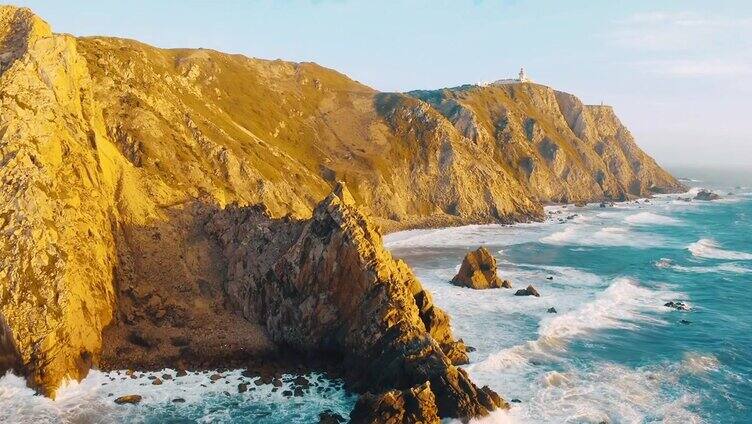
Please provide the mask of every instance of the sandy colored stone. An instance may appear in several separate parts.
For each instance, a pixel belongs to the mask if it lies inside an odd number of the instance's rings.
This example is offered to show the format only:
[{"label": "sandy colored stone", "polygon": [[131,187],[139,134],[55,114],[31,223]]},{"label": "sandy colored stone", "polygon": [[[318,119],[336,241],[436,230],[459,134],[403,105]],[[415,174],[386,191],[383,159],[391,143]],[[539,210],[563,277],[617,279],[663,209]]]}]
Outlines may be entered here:
[{"label": "sandy colored stone", "polygon": [[459,271],[451,281],[455,286],[467,287],[475,289],[503,288],[512,288],[511,283],[498,277],[496,260],[490,252],[484,247],[479,248],[466,254],[464,258]]}]

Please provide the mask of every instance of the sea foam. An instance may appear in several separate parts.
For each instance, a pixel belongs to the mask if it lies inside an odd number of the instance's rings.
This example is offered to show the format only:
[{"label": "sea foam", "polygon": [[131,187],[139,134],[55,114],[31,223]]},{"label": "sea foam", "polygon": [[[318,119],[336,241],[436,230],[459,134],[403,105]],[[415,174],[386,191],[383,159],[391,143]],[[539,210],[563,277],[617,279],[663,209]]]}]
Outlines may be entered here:
[{"label": "sea foam", "polygon": [[628,224],[633,225],[679,225],[682,223],[677,219],[670,217],[649,212],[642,212],[626,217],[625,220]]},{"label": "sea foam", "polygon": [[715,241],[711,239],[701,239],[695,242],[686,247],[692,254],[694,256],[699,258],[714,259],[739,260],[752,260],[752,253],[727,250],[722,249],[720,245]]}]

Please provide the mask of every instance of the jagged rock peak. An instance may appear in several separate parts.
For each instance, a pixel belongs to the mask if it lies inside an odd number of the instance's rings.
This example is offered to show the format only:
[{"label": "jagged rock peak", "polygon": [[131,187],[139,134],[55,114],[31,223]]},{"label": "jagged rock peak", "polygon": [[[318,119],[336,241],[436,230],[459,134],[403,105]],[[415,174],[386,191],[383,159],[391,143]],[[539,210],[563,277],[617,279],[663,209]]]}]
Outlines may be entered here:
[{"label": "jagged rock peak", "polygon": [[29,8],[21,8],[13,6],[0,6],[0,74],[12,64],[12,62],[22,56],[31,45],[40,38],[52,36],[51,29],[47,23],[37,16]]}]

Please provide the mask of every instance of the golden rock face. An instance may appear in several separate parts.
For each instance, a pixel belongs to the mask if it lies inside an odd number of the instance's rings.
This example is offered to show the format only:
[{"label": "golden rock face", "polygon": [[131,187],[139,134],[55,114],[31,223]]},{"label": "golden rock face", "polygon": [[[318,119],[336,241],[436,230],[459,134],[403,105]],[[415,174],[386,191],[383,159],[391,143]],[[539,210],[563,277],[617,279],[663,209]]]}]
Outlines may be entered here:
[{"label": "golden rock face", "polygon": [[[679,188],[678,183],[641,152],[610,109],[582,105],[575,97],[530,84],[513,88],[489,87],[403,94],[380,93],[318,64],[259,60],[207,50],[159,49],[130,40],[53,34],[47,24],[27,9],[4,6],[0,8],[0,321],[0,365],[7,368],[19,360],[32,385],[51,397],[65,378],[81,379],[91,366],[120,365],[118,357],[140,366],[158,365],[175,359],[185,347],[200,352],[189,334],[210,332],[211,318],[239,332],[223,331],[203,349],[209,351],[233,339],[238,352],[268,352],[275,328],[257,320],[260,311],[241,310],[245,324],[237,323],[237,312],[223,307],[228,302],[247,309],[251,304],[237,301],[221,243],[206,226],[212,214],[230,204],[263,204],[271,218],[307,219],[339,179],[345,181],[353,194],[338,196],[361,206],[364,220],[374,220],[388,230],[421,226],[528,220],[542,217],[541,201],[597,200]],[[425,329],[453,363],[462,360],[464,354],[450,335],[447,318],[425,295],[416,306],[423,321],[437,324]],[[388,278],[413,281],[406,265],[397,263]],[[151,350],[129,343],[135,328]],[[369,238],[381,256],[380,238],[366,234]]]}]

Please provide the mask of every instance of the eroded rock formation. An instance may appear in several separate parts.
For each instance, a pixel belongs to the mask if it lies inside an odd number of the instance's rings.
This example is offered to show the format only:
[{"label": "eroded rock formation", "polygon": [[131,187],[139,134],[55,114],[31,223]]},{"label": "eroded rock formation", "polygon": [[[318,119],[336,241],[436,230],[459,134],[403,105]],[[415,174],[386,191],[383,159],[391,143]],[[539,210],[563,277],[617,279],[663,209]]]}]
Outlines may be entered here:
[{"label": "eroded rock formation", "polygon": [[222,243],[227,263],[228,292],[249,321],[263,323],[274,342],[305,352],[321,352],[342,358],[345,370],[360,389],[375,391],[407,388],[430,381],[440,417],[470,417],[482,415],[502,405],[486,390],[477,389],[465,372],[454,365],[458,342],[453,339],[446,315],[435,306],[405,263],[394,259],[383,247],[379,232],[356,206],[345,186],[340,183],[331,194],[315,208],[311,220],[272,219],[263,207],[231,208],[228,214],[217,214],[207,225]]},{"label": "eroded rock formation", "polygon": [[511,283],[498,277],[496,260],[484,246],[479,248],[466,254],[459,271],[451,281],[452,284],[463,287],[467,287],[475,289],[503,288],[512,288]]}]

